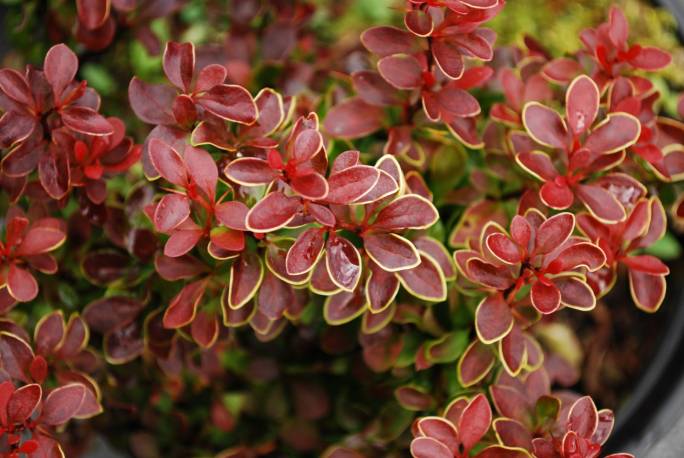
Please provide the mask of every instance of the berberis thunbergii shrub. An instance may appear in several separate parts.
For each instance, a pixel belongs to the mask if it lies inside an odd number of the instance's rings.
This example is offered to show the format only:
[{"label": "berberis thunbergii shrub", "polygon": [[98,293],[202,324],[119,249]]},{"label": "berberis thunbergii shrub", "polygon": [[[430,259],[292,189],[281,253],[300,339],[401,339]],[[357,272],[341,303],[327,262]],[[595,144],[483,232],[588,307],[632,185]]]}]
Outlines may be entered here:
[{"label": "berberis thunbergii shrub", "polygon": [[[598,457],[614,425],[613,413],[576,392],[581,364],[563,343],[574,342],[571,316],[591,311],[612,288],[629,288],[636,308],[655,313],[664,301],[668,268],[654,253],[668,230],[667,206],[674,220],[683,217],[684,123],[661,115],[664,79],[648,79],[672,61],[667,51],[631,42],[628,21],[617,6],[607,12],[607,22],[569,38],[583,45],[574,55],[555,56],[530,36],[519,45],[499,44],[486,22],[505,12],[504,0],[409,0],[402,5],[403,26],[371,26],[354,43],[326,41],[319,13],[332,25],[349,5],[294,0],[207,2],[206,28],[224,30],[214,44],[155,40],[180,36],[179,1],[78,0],[32,12],[50,15],[50,35],[73,43],[52,45],[40,67],[0,69],[1,222],[0,263],[0,454],[9,458],[79,456],[98,434],[136,457],[249,457],[588,458]],[[79,74],[79,54],[90,66],[99,51],[115,53],[133,39],[164,56],[146,75],[128,75],[128,100],[107,93],[107,105]],[[168,18],[172,29],[160,31],[155,18]]]}]

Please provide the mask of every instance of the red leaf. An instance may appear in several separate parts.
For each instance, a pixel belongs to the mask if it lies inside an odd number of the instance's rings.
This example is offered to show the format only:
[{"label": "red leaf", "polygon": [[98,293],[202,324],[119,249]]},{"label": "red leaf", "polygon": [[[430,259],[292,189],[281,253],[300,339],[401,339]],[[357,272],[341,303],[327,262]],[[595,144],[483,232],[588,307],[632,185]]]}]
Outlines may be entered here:
[{"label": "red leaf", "polygon": [[160,276],[167,281],[171,281],[191,278],[203,272],[206,268],[204,264],[196,258],[191,256],[171,257],[159,254],[155,258],[155,269]]},{"label": "red leaf", "polygon": [[475,319],[475,323],[478,336],[483,343],[490,344],[499,340],[506,336],[513,326],[514,321],[508,304],[504,299],[502,294],[498,293],[493,295],[488,296],[480,302],[476,310]]},{"label": "red leaf", "polygon": [[586,140],[584,146],[594,153],[603,154],[607,154],[620,151],[634,144],[639,138],[641,131],[641,126],[638,119],[631,115],[624,113],[614,113],[608,115],[607,119],[595,128]]},{"label": "red leaf", "polygon": [[405,289],[414,296],[420,299],[433,302],[440,302],[445,300],[447,296],[447,290],[444,275],[435,261],[421,253],[420,256],[420,264],[413,268],[397,272],[400,281]]},{"label": "red leaf", "polygon": [[572,132],[575,136],[579,136],[588,130],[593,124],[598,113],[600,98],[599,88],[593,80],[585,75],[581,75],[574,80],[568,88],[566,94],[566,103],[567,121]]},{"label": "red leaf", "polygon": [[436,62],[444,74],[453,79],[458,79],[462,77],[465,68],[463,56],[455,42],[445,39],[438,39],[433,42],[432,51]]},{"label": "red leaf", "polygon": [[430,227],[439,219],[439,215],[436,209],[432,203],[423,197],[411,194],[396,199],[380,211],[372,225],[373,230],[394,231],[408,229],[424,229]]},{"label": "red leaf", "polygon": [[564,184],[558,184],[554,181],[547,181],[542,187],[540,191],[539,196],[542,202],[549,207],[558,210],[563,210],[568,208],[574,203],[574,195],[572,189],[568,186]]},{"label": "red leaf", "polygon": [[440,442],[429,437],[419,437],[412,440],[411,445],[410,444],[411,453],[414,458],[453,458],[453,453],[444,445]]},{"label": "red leaf", "polygon": [[251,125],[257,120],[258,114],[256,104],[248,91],[241,86],[221,84],[214,87],[202,95],[196,101],[203,106],[206,110],[222,119],[242,124]]},{"label": "red leaf", "polygon": [[[134,299],[122,296],[112,296],[97,300],[88,304],[83,312],[83,317],[91,330],[104,334],[111,332],[116,328],[135,319],[144,307],[142,303]],[[183,278],[179,276],[177,279]]]},{"label": "red leaf", "polygon": [[217,339],[219,330],[218,323],[215,315],[200,310],[191,324],[191,334],[194,340],[203,348],[210,348]]},{"label": "red leaf", "polygon": [[333,136],[337,138],[354,139],[366,136],[381,128],[384,117],[384,111],[379,107],[368,104],[359,98],[355,97],[342,102],[336,105],[328,111],[324,123],[325,130]]},{"label": "red leaf", "polygon": [[208,152],[202,149],[189,146],[186,146],[184,153],[184,159],[187,169],[189,175],[192,180],[207,196],[213,203],[215,196],[216,187],[218,180],[218,170],[213,158]]},{"label": "red leaf", "polygon": [[286,260],[286,265],[287,273],[291,275],[301,275],[307,273],[312,269],[319,258],[323,249],[324,243],[324,232],[318,228],[311,228],[301,233],[297,238],[295,242],[290,248],[287,253]]},{"label": "red leaf", "polygon": [[568,416],[568,430],[575,432],[581,437],[589,439],[594,433],[598,425],[598,413],[595,405],[592,399],[588,396],[584,396],[576,401],[571,407]]},{"label": "red leaf", "polygon": [[226,79],[227,75],[227,70],[223,65],[217,64],[210,64],[201,69],[197,78],[196,89],[199,92],[207,91],[216,86],[223,83]]},{"label": "red leaf", "polygon": [[0,89],[6,96],[19,103],[26,106],[33,106],[35,102],[34,102],[31,90],[28,83],[23,75],[19,72],[13,69],[9,69],[5,68],[0,70]]},{"label": "red leaf", "polygon": [[[0,116],[0,147],[7,148],[24,140],[31,135],[36,127],[36,120],[32,116],[19,112],[9,111]],[[26,151],[27,144],[23,144],[17,148],[8,152],[3,159],[2,164],[3,170],[7,173],[14,170],[26,174],[34,169],[37,159],[37,152],[31,148],[31,151]],[[21,146],[25,146],[22,152]]]},{"label": "red leaf", "polygon": [[47,152],[42,154],[38,164],[38,172],[41,185],[47,194],[54,199],[61,199],[68,193],[71,180],[71,176],[68,157],[63,151],[59,150],[52,144]]},{"label": "red leaf", "polygon": [[523,424],[515,420],[503,418],[498,418],[493,422],[493,427],[504,446],[517,447],[529,450],[532,448],[532,435]]},{"label": "red leaf", "polygon": [[526,351],[527,353],[526,341],[519,326],[514,325],[510,332],[500,341],[500,358],[508,374],[512,376],[517,376],[523,368],[523,364],[530,366],[534,365],[532,360],[526,361]]},{"label": "red leaf", "polygon": [[369,71],[359,71],[352,74],[352,80],[357,93],[363,101],[371,105],[380,106],[380,107],[393,105],[398,99],[396,89],[387,83],[377,72]]},{"label": "red leaf", "polygon": [[156,230],[163,233],[167,233],[176,228],[190,216],[190,207],[188,198],[186,196],[177,194],[167,194],[162,197],[157,206],[154,213],[154,223]]},{"label": "red leaf", "polygon": [[566,306],[580,310],[590,310],[594,308],[596,304],[596,299],[593,291],[585,282],[573,277],[558,277],[553,279],[553,282],[560,291],[561,297],[561,301],[565,307]]},{"label": "red leaf", "polygon": [[333,174],[328,178],[329,191],[326,199],[329,203],[345,205],[352,203],[359,199],[369,192],[375,185],[379,179],[380,173],[377,169],[364,165],[357,165]]},{"label": "red leaf", "polygon": [[163,316],[163,324],[165,328],[176,329],[191,323],[195,318],[197,307],[204,295],[206,288],[206,280],[199,280],[185,286],[171,301]]},{"label": "red leaf", "polygon": [[18,389],[14,392],[9,400],[7,407],[7,414],[10,424],[15,423],[23,423],[30,418],[37,408],[41,400],[42,392],[40,385],[36,384],[29,384]]},{"label": "red leaf", "polygon": [[133,76],[129,85],[128,94],[130,104],[137,117],[148,124],[163,125],[175,125],[176,121],[172,111],[172,106],[178,93],[171,87],[167,85],[157,84],[149,84]]},{"label": "red leaf", "polygon": [[387,309],[395,298],[399,290],[400,283],[394,274],[386,271],[373,262],[369,262],[370,273],[367,280],[365,291],[371,313],[377,314]]},{"label": "red leaf", "polygon": [[164,246],[164,255],[168,257],[174,258],[182,256],[186,254],[194,248],[204,235],[204,231],[200,228],[194,229],[179,229],[173,230],[169,238]]},{"label": "red leaf", "polygon": [[459,450],[460,442],[459,433],[454,425],[444,418],[438,417],[425,417],[418,420],[416,425],[417,431],[420,435],[432,438],[443,444],[455,455]]},{"label": "red leaf", "polygon": [[113,133],[113,129],[110,123],[101,115],[91,108],[83,106],[72,106],[64,107],[61,111],[61,118],[65,125],[71,129],[77,132],[90,135],[101,136],[109,135]]},{"label": "red leaf", "polygon": [[549,314],[555,312],[560,306],[561,297],[560,290],[553,284],[546,284],[539,280],[535,282],[532,286],[530,298],[533,306],[542,314]]},{"label": "red leaf", "polygon": [[49,355],[53,353],[64,338],[65,330],[65,326],[63,314],[59,311],[55,311],[41,318],[36,325],[34,333],[35,351],[41,355]]},{"label": "red leaf", "polygon": [[17,256],[29,256],[41,254],[54,250],[60,246],[66,238],[66,234],[59,229],[50,227],[33,227],[27,232],[16,251]]},{"label": "red leaf", "polygon": [[19,380],[27,383],[29,382],[28,371],[34,358],[34,354],[29,345],[19,337],[3,330],[0,334],[0,360],[3,368],[11,378]]},{"label": "red leaf", "polygon": [[77,0],[76,4],[79,21],[88,29],[95,29],[101,26],[109,16],[111,0]]},{"label": "red leaf", "polygon": [[459,380],[464,387],[467,387],[475,384],[481,380],[489,373],[495,362],[495,356],[488,347],[477,340],[476,340],[469,345],[459,361],[457,369],[458,371]]},{"label": "red leaf", "polygon": [[571,235],[575,226],[575,218],[573,214],[568,212],[555,215],[546,220],[539,227],[536,232],[534,253],[538,254],[547,254],[563,244]]},{"label": "red leaf", "polygon": [[292,159],[299,164],[310,160],[320,151],[323,146],[323,139],[320,133],[313,129],[305,129],[297,135],[294,143],[294,147],[292,151]]},{"label": "red leaf", "polygon": [[364,295],[357,290],[356,292],[341,291],[327,298],[324,304],[324,308],[323,312],[326,323],[334,326],[338,326],[347,323],[351,321],[363,313],[366,309],[366,304]]},{"label": "red leaf", "polygon": [[249,209],[244,203],[237,201],[230,201],[219,204],[215,208],[215,215],[218,221],[223,225],[229,228],[237,230],[246,231],[245,223]]},{"label": "red leaf", "polygon": [[553,148],[565,149],[568,145],[568,133],[563,120],[557,112],[536,102],[530,102],[524,107],[523,114],[523,123],[529,135],[537,142],[545,146]]},{"label": "red leaf", "polygon": [[672,61],[671,55],[667,52],[654,47],[642,47],[637,54],[629,60],[630,64],[637,68],[648,71],[655,71],[660,70],[668,66]]},{"label": "red leaf", "polygon": [[245,239],[244,232],[223,227],[218,227],[211,230],[210,237],[210,241],[215,245],[224,250],[236,252],[242,251],[245,247]]},{"label": "red leaf", "polygon": [[420,263],[420,259],[417,250],[410,241],[396,234],[371,233],[363,236],[364,244],[364,248],[371,259],[388,272],[394,272],[415,267]]},{"label": "red leaf", "polygon": [[[486,246],[494,255],[502,261],[508,264],[515,264],[521,262],[522,258],[522,254],[518,245],[507,236],[501,233],[492,233],[486,239]],[[523,247],[527,248],[527,243]]]},{"label": "red leaf", "polygon": [[283,227],[292,221],[301,206],[299,199],[292,197],[288,197],[280,192],[274,192],[269,194],[252,207],[247,216],[246,223],[247,228],[251,231],[261,233],[274,231]]},{"label": "red leaf", "polygon": [[40,421],[45,424],[57,426],[65,423],[77,414],[86,396],[86,387],[79,383],[72,383],[55,389],[48,394],[43,403],[43,407]]},{"label": "red leaf", "polygon": [[599,269],[605,264],[606,258],[605,253],[597,246],[591,243],[585,242],[581,242],[572,245],[562,250],[548,266],[547,271],[552,274],[569,271],[580,267],[584,267],[593,272]]},{"label": "red leaf", "polygon": [[48,373],[48,366],[47,362],[43,356],[37,355],[33,360],[29,368],[29,372],[33,380],[41,384],[47,377]]},{"label": "red leaf", "polygon": [[655,313],[660,307],[664,299],[666,290],[666,282],[664,276],[660,275],[653,275],[633,270],[629,270],[630,289],[631,295],[637,307],[649,313]]},{"label": "red leaf", "polygon": [[339,287],[347,291],[354,291],[360,279],[361,273],[361,259],[358,251],[354,245],[345,238],[331,234],[326,244],[326,265],[331,280]]},{"label": "red leaf", "polygon": [[405,14],[404,21],[406,28],[416,35],[424,37],[429,36],[433,30],[433,22],[431,16],[424,11],[415,9],[417,10],[410,10]]},{"label": "red leaf", "polygon": [[246,186],[253,186],[271,183],[278,176],[277,172],[273,170],[267,161],[262,159],[247,157],[245,158],[239,158],[234,160],[225,168],[224,172],[229,179],[239,184]]},{"label": "red leaf", "polygon": [[481,260],[477,258],[473,258],[466,261],[466,271],[465,273],[470,280],[488,287],[503,291],[510,287],[514,283],[514,279],[508,267],[502,266],[496,266],[490,263]]},{"label": "red leaf", "polygon": [[408,90],[418,88],[422,86],[422,69],[420,64],[415,57],[407,55],[392,55],[382,58],[378,63],[378,70],[381,76],[389,83],[396,88]]},{"label": "red leaf", "polygon": [[613,45],[617,48],[621,48],[625,46],[627,42],[629,33],[629,24],[624,14],[619,7],[613,5],[610,10],[609,19],[608,35]]},{"label": "red leaf", "polygon": [[277,277],[269,270],[267,270],[257,296],[257,300],[258,310],[272,320],[276,320],[282,318],[287,308],[294,300],[293,292],[290,285],[289,285]]},{"label": "red leaf", "polygon": [[557,58],[547,63],[543,69],[543,76],[552,81],[561,84],[567,84],[577,75],[583,71],[582,67],[576,60],[568,58]]},{"label": "red leaf", "polygon": [[311,200],[320,200],[325,199],[329,191],[329,187],[328,183],[324,177],[316,172],[304,175],[298,176],[292,179],[290,183],[292,190],[306,199]]},{"label": "red leaf", "polygon": [[489,402],[483,394],[479,394],[473,398],[463,412],[457,428],[459,433],[459,437],[464,449],[467,451],[471,450],[481,439],[489,429],[492,419],[492,414]]},{"label": "red leaf", "polygon": [[576,195],[584,204],[593,216],[604,222],[611,223],[622,221],[626,218],[626,213],[624,208],[613,194],[601,187],[594,185],[578,185],[575,189]]},{"label": "red leaf", "polygon": [[380,56],[385,56],[403,53],[409,54],[415,49],[416,43],[415,38],[409,33],[394,27],[381,26],[368,29],[361,34],[361,42],[369,51]]},{"label": "red leaf", "polygon": [[621,262],[625,264],[631,270],[652,275],[668,275],[670,271],[668,267],[661,261],[657,258],[651,255],[638,255],[636,256],[627,256],[622,258]]},{"label": "red leaf", "polygon": [[164,72],[170,82],[180,89],[186,92],[190,92],[190,87],[193,76],[195,64],[195,51],[193,43],[182,43],[168,42],[165,49],[163,57],[163,66]]},{"label": "red leaf", "polygon": [[228,299],[230,308],[237,309],[245,305],[255,294],[263,280],[264,270],[263,262],[257,254],[245,252],[232,264],[230,272],[229,289]]},{"label": "red leaf", "polygon": [[16,263],[11,263],[7,275],[7,285],[8,291],[13,298],[20,302],[29,302],[36,298],[38,294],[38,284],[36,280],[30,272],[24,269],[17,267]]},{"label": "red leaf", "polygon": [[64,44],[58,44],[50,48],[45,56],[43,69],[45,77],[52,87],[55,96],[59,101],[66,87],[74,80],[78,69],[78,57]]}]

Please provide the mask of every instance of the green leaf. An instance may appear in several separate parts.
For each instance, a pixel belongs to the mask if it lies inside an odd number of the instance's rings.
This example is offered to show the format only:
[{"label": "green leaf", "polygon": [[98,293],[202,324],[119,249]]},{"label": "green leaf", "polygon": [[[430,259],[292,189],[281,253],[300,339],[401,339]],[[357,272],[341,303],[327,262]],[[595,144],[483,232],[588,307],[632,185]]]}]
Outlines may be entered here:
[{"label": "green leaf", "polygon": [[545,395],[538,399],[535,406],[535,415],[537,427],[544,429],[544,428],[552,425],[557,419],[560,409],[560,400],[554,397]]},{"label": "green leaf", "polygon": [[439,339],[431,342],[426,345],[427,359],[431,362],[439,364],[454,362],[463,354],[469,343],[468,331],[462,331],[454,332],[446,335]]}]

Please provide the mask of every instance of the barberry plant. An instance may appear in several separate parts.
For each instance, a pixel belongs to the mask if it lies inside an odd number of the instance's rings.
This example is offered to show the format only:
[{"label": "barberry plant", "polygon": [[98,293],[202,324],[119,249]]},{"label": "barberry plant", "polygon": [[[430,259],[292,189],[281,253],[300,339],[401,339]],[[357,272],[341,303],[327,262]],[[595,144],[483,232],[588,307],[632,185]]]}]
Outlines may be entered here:
[{"label": "barberry plant", "polygon": [[[315,6],[307,1],[206,2],[226,17],[205,19],[214,27],[229,22],[227,43],[155,42],[151,19],[169,16],[181,23],[191,14],[172,16],[183,1],[78,1],[53,26],[69,18],[79,47],[56,44],[47,51],[41,68],[0,69],[0,223],[0,455],[12,458],[78,456],[83,437],[94,433],[80,421],[97,416],[98,433],[126,442],[134,456],[280,456],[462,458],[629,458],[630,454],[601,455],[615,422],[611,409],[598,410],[593,398],[576,393],[580,362],[548,341],[548,328],[558,326],[572,335],[570,315],[590,313],[604,301],[612,306],[610,292],[625,286],[640,311],[654,313],[664,304],[669,267],[654,254],[668,234],[668,207],[674,223],[684,221],[684,202],[678,182],[684,178],[684,97],[674,118],[661,111],[661,86],[648,78],[671,63],[667,51],[632,43],[626,16],[614,6],[605,23],[582,32],[575,55],[555,56],[530,36],[522,46],[502,44],[487,23],[505,11],[505,0],[408,0],[402,3],[400,22],[368,28],[351,48],[325,42],[317,35]],[[127,100],[134,117],[114,117],[86,81],[79,80],[79,50],[83,59],[118,44],[129,33],[160,55],[156,71],[127,78]],[[345,4],[325,6],[339,13]],[[110,419],[115,429],[99,428]]]}]

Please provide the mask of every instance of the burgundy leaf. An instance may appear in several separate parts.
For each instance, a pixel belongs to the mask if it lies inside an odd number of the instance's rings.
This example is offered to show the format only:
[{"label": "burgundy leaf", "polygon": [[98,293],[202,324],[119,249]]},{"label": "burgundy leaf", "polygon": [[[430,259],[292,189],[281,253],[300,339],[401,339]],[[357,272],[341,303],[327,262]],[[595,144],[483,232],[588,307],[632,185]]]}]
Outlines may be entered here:
[{"label": "burgundy leaf", "polygon": [[186,196],[177,194],[166,194],[159,202],[154,213],[154,225],[158,232],[166,233],[176,228],[190,216],[190,207],[188,198]]},{"label": "burgundy leaf", "polygon": [[175,125],[176,121],[172,111],[172,106],[177,94],[175,90],[170,86],[157,84],[155,85],[147,83],[134,76],[129,85],[128,94],[130,104],[137,117],[148,124],[161,125]]},{"label": "burgundy leaf", "polygon": [[99,136],[109,135],[113,133],[112,125],[101,115],[91,108],[82,106],[69,106],[61,110],[61,118],[65,125],[74,131],[85,134]]},{"label": "burgundy leaf", "polygon": [[354,139],[366,136],[381,128],[384,116],[384,111],[379,107],[370,105],[359,98],[355,97],[342,102],[331,109],[327,114],[324,123],[325,130],[336,138]]},{"label": "burgundy leaf", "polygon": [[273,170],[267,161],[259,158],[239,158],[230,162],[224,171],[227,177],[231,180],[239,184],[247,186],[252,186],[266,184],[270,183],[278,176],[277,172]]},{"label": "burgundy leaf", "polygon": [[208,111],[220,118],[242,124],[251,125],[257,120],[258,114],[256,104],[248,91],[240,86],[222,84],[214,87],[199,97],[196,101]]},{"label": "burgundy leaf", "polygon": [[471,450],[481,439],[489,429],[492,419],[492,414],[489,402],[483,394],[479,394],[473,398],[463,412],[460,420],[457,426],[461,442],[465,450]]},{"label": "burgundy leaf", "polygon": [[393,55],[382,58],[378,63],[378,71],[387,82],[398,89],[415,89],[422,86],[422,69],[420,64],[415,57],[406,55]]},{"label": "burgundy leaf", "polygon": [[253,232],[270,232],[282,228],[292,221],[301,205],[298,198],[288,197],[279,192],[274,192],[269,194],[252,207],[247,216],[246,223],[247,228]]},{"label": "burgundy leaf", "polygon": [[88,29],[95,29],[102,25],[108,17],[110,12],[111,0],[77,0],[76,4],[79,21]]},{"label": "burgundy leaf", "polygon": [[565,149],[568,142],[568,133],[564,122],[558,113],[536,102],[530,102],[525,107],[523,111],[523,122],[528,133],[535,141],[545,146],[553,148]]},{"label": "burgundy leaf", "polygon": [[311,228],[300,234],[294,243],[287,252],[286,263],[286,268],[289,275],[301,275],[311,271],[318,260],[322,252],[324,244],[324,233],[321,229],[315,228]]},{"label": "burgundy leaf", "polygon": [[424,229],[430,227],[438,220],[439,216],[436,209],[432,203],[423,197],[413,194],[399,197],[380,211],[372,225],[374,230],[384,230],[389,231],[409,229]]},{"label": "burgundy leaf", "polygon": [[59,387],[51,391],[44,400],[42,412],[40,419],[41,422],[48,425],[60,425],[67,422],[77,414],[86,396],[86,388],[83,384],[77,383],[74,383]]},{"label": "burgundy leaf", "polygon": [[38,294],[38,284],[36,280],[30,272],[17,266],[15,263],[11,263],[7,275],[7,285],[8,291],[13,298],[20,302],[29,302],[36,298]]},{"label": "burgundy leaf", "polygon": [[567,120],[572,133],[577,137],[588,130],[594,122],[598,113],[600,98],[599,88],[593,80],[586,75],[582,75],[575,79],[568,88],[566,94],[566,102]]},{"label": "burgundy leaf", "polygon": [[379,179],[380,173],[378,170],[372,167],[363,165],[357,165],[333,174],[328,178],[329,191],[326,199],[329,203],[345,205],[352,203],[368,193],[375,185]]},{"label": "burgundy leaf", "polygon": [[371,259],[385,270],[391,272],[409,269],[417,266],[420,262],[418,251],[410,241],[396,234],[386,234],[382,233],[376,234],[371,233],[363,237],[364,243],[364,248]]},{"label": "burgundy leaf", "polygon": [[229,285],[228,304],[230,308],[237,309],[245,305],[256,293],[264,277],[264,268],[263,263],[260,257],[254,253],[245,252],[232,264],[231,269]]},{"label": "burgundy leaf", "polygon": [[445,300],[447,296],[447,289],[444,275],[435,261],[421,253],[419,265],[410,269],[399,271],[397,274],[402,285],[408,292],[414,296],[423,300],[434,302],[440,302]]},{"label": "burgundy leaf", "polygon": [[[52,87],[56,98],[61,99],[62,94],[67,86],[74,80],[78,69],[78,57],[65,44],[59,44],[50,48],[45,56],[43,69],[45,74],[45,77]],[[83,133],[91,133],[87,131]],[[97,135],[97,132],[92,133]]]},{"label": "burgundy leaf", "polygon": [[361,35],[361,42],[369,51],[380,56],[385,56],[403,53],[410,53],[415,47],[415,39],[411,34],[397,28],[383,26],[385,27],[374,27],[367,30]]},{"label": "burgundy leaf", "polygon": [[361,273],[361,259],[358,251],[354,245],[345,238],[336,236],[331,234],[326,244],[326,265],[330,278],[334,284],[343,289],[350,292],[354,291],[360,279]]},{"label": "burgundy leaf", "polygon": [[475,323],[478,336],[482,342],[489,344],[497,341],[503,338],[511,329],[514,323],[513,316],[510,311],[510,307],[504,299],[502,294],[496,294],[488,296],[481,301],[476,310]]},{"label": "burgundy leaf", "polygon": [[195,64],[195,51],[193,43],[182,43],[168,42],[163,57],[163,66],[164,72],[171,83],[185,92],[189,92],[193,76]]}]

